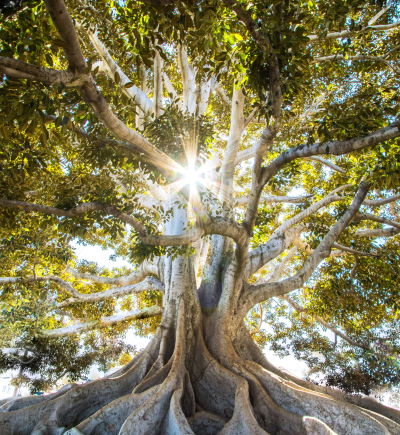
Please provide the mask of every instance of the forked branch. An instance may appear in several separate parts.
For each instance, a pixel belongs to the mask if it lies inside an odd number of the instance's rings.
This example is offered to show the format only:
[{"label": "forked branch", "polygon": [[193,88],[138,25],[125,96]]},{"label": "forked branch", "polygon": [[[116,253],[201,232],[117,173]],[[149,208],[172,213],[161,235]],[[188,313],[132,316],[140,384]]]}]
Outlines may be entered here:
[{"label": "forked branch", "polygon": [[340,218],[305,262],[301,269],[292,277],[276,283],[269,283],[253,286],[247,286],[240,296],[238,313],[243,315],[256,304],[272,297],[284,295],[296,289],[301,288],[310,277],[322,260],[330,255],[331,249],[336,240],[342,232],[353,219],[368,192],[369,184],[363,181],[360,186],[349,208],[344,215]]}]

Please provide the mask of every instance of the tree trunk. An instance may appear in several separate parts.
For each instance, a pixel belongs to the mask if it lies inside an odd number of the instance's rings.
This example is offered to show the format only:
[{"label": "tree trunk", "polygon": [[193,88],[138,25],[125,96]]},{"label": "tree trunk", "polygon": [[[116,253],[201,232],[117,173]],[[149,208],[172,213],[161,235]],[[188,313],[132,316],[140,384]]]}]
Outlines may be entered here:
[{"label": "tree trunk", "polygon": [[115,435],[136,434],[269,434],[273,435],[314,434],[400,434],[400,412],[384,406],[372,400],[346,396],[338,391],[320,387],[284,374],[270,365],[252,339],[243,322],[239,323],[234,334],[227,328],[224,313],[228,310],[219,306],[213,311],[208,306],[203,315],[197,292],[193,258],[180,256],[172,260],[170,256],[166,262],[164,279],[166,286],[165,309],[162,321],[153,339],[144,351],[111,377],[100,379],[81,385],[69,385],[52,395],[20,398],[4,404],[1,409],[0,426],[2,435],[55,434]]},{"label": "tree trunk", "polygon": [[[269,363],[252,339],[242,319],[235,319],[235,294],[239,294],[241,279],[234,255],[232,242],[220,236],[213,236],[211,240],[211,255],[203,270],[200,288],[196,286],[196,260],[191,255],[165,256],[160,274],[165,286],[163,317],[154,337],[145,350],[119,371],[106,378],[96,380],[82,385],[71,384],[48,396],[30,396],[7,402],[0,407],[0,434],[5,435],[58,435],[66,433],[71,435],[186,434],[208,435],[217,433],[225,435],[254,434],[287,435],[324,434],[379,435],[400,433],[400,412],[371,400],[347,396],[338,391],[320,387],[282,373]],[[189,224],[187,209],[178,209],[172,196],[170,204],[174,209],[173,216],[164,228],[166,235],[180,235]]]}]

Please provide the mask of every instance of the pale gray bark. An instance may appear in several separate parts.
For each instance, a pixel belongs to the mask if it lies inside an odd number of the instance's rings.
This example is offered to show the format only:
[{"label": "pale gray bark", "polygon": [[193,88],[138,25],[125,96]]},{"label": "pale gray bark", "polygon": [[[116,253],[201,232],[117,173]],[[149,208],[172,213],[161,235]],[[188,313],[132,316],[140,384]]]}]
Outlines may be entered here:
[{"label": "pale gray bark", "polygon": [[[274,203],[305,203],[315,195],[306,195],[304,196],[300,196],[296,197],[290,196],[264,196],[260,197],[259,204]],[[238,206],[245,206],[248,201],[248,197],[241,197],[236,199],[235,197],[234,204]]]},{"label": "pale gray bark", "polygon": [[[211,205],[211,216],[199,205],[194,226],[190,228],[188,210],[174,204],[183,198],[174,191],[151,182],[144,171],[138,175],[147,186],[147,193],[131,199],[149,208],[161,206],[174,210],[170,220],[163,225],[160,235],[148,235],[139,221],[113,207],[95,203],[83,204],[70,211],[17,201],[0,200],[1,206],[23,211],[46,213],[69,218],[91,211],[107,213],[133,226],[143,243],[162,246],[196,245],[196,255],[165,256],[143,264],[135,271],[124,277],[113,278],[82,274],[67,267],[67,272],[75,278],[119,287],[84,295],[56,276],[28,278],[24,282],[47,280],[56,283],[72,296],[57,307],[77,302],[92,302],[152,289],[163,292],[163,308],[157,306],[79,322],[60,329],[37,332],[41,336],[58,337],[162,314],[161,324],[149,346],[128,365],[110,377],[78,386],[50,399],[12,401],[0,415],[0,431],[6,435],[58,435],[62,433],[91,435],[144,433],[169,435],[218,432],[225,435],[260,434],[337,434],[399,434],[400,413],[369,402],[356,399],[288,377],[271,367],[266,370],[262,353],[248,345],[240,327],[247,311],[259,302],[273,296],[282,296],[294,289],[301,287],[335,246],[346,252],[359,255],[363,254],[334,242],[351,221],[363,202],[368,188],[363,182],[348,211],[331,229],[323,241],[310,255],[298,273],[281,281],[282,274],[297,250],[293,248],[276,267],[270,263],[293,245],[301,245],[300,234],[308,230],[303,219],[334,202],[344,200],[337,193],[350,186],[342,186],[277,228],[268,242],[249,253],[249,247],[260,203],[271,202],[301,203],[309,197],[261,197],[264,186],[285,165],[298,158],[313,159],[343,174],[343,169],[319,155],[340,155],[399,136],[398,121],[363,138],[290,149],[264,168],[263,159],[279,134],[282,100],[279,63],[275,53],[269,56],[269,99],[272,104],[272,116],[256,146],[238,153],[241,134],[257,113],[256,107],[245,120],[243,90],[234,90],[231,102],[215,79],[196,83],[196,69],[189,63],[186,48],[182,46],[177,50],[183,85],[183,101],[176,104],[188,115],[200,116],[206,112],[210,91],[217,92],[223,102],[231,107],[230,133],[223,162],[214,162],[215,168],[222,165],[220,172],[212,171],[213,181],[221,180],[221,188],[217,183],[211,188],[215,194],[231,201],[234,166],[239,162],[255,156],[252,172],[253,178],[244,223],[237,223],[230,212],[224,217],[216,217],[217,202]],[[86,86],[81,89],[84,99],[108,130],[118,138],[128,142],[134,152],[159,167],[167,164],[166,175],[170,169],[183,169],[153,146],[140,134],[126,126],[113,115],[90,75]],[[44,0],[61,38],[68,44],[65,50],[70,70],[82,75],[87,66],[72,22],[62,0]],[[135,103],[147,114],[160,115],[162,105],[161,58],[155,60],[154,102],[147,98],[146,74],[141,74],[141,91],[134,87],[120,89],[128,96],[135,91]],[[230,0],[222,1],[237,16],[263,51],[270,51],[270,42],[240,3]],[[91,39],[102,59],[102,66],[112,80],[128,80],[96,35],[92,34]],[[266,266],[272,269],[267,282],[260,281],[253,287],[245,282],[250,276]],[[188,132],[186,145],[193,162],[197,155],[197,145],[193,132]],[[296,121],[319,113],[320,97]],[[165,74],[164,86],[173,99],[179,98]],[[397,234],[399,229],[367,230],[368,234]],[[154,6],[172,5],[172,0],[143,0]],[[0,278],[0,283],[22,283],[23,277]],[[379,416],[352,405],[351,401],[364,408],[378,410]],[[138,118],[137,128],[143,128],[143,118]],[[211,301],[203,297],[212,294],[211,306],[202,303]],[[19,72],[15,68],[9,74],[18,77]],[[152,107],[146,112],[144,105],[150,102]]]},{"label": "pale gray bark", "polygon": [[346,38],[353,35],[358,34],[367,33],[373,31],[384,31],[392,29],[400,26],[400,21],[389,24],[382,25],[368,26],[364,28],[359,31],[355,31],[345,30],[340,32],[336,32],[328,33],[326,36],[322,37],[318,35],[308,35],[309,41],[311,43],[317,43],[324,40],[335,39],[339,39]]},{"label": "pale gray bark", "polygon": [[63,328],[47,330],[38,330],[37,335],[41,337],[61,337],[73,334],[86,332],[108,326],[111,326],[120,322],[137,320],[156,316],[162,314],[164,308],[157,306],[153,306],[149,308],[139,309],[126,312],[122,312],[113,316],[105,317],[95,320],[91,320],[74,324]]}]

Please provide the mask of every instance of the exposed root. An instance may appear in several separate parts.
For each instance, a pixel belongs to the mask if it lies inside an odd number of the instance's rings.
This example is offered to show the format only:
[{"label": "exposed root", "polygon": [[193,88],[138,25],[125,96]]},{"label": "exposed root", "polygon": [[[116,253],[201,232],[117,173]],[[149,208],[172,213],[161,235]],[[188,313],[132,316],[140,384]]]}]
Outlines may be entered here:
[{"label": "exposed root", "polygon": [[197,435],[215,435],[221,431],[227,422],[227,420],[214,414],[209,413],[205,411],[201,411],[194,414],[193,416],[188,418],[188,422],[193,432]]},{"label": "exposed root", "polygon": [[389,430],[381,423],[370,415],[366,413],[360,408],[349,403],[337,401],[327,395],[308,390],[291,382],[287,381],[251,362],[247,362],[243,365],[249,372],[253,373],[272,400],[284,409],[295,414],[306,416],[312,416],[322,421],[339,434],[343,434],[362,435],[367,433],[371,435],[390,435]]},{"label": "exposed root", "polygon": [[162,427],[161,433],[168,435],[193,435],[193,432],[182,410],[181,406],[181,402],[183,394],[182,388],[181,388],[173,392],[168,412],[164,421]]},{"label": "exposed root", "polygon": [[64,394],[77,386],[77,384],[68,384],[60,388],[57,392],[48,395],[34,396],[29,396],[18,398],[11,398],[11,400],[3,404],[0,408],[0,412],[7,412],[14,411],[28,407],[40,403],[50,400],[52,400]]},{"label": "exposed root", "polygon": [[[133,393],[127,396],[124,396],[114,401],[81,423],[75,428],[86,435],[117,435],[128,416],[141,406],[155,394],[159,391],[159,386],[156,386],[140,394],[135,394]],[[74,433],[71,429],[71,435]]]},{"label": "exposed root", "polygon": [[[178,298],[175,305],[175,311],[157,332],[155,337],[146,350],[119,372],[121,376],[105,378],[82,385],[71,385],[37,402],[36,396],[11,401],[3,405],[4,412],[0,413],[0,433],[6,435],[214,435],[367,435],[399,435],[400,425],[388,418],[327,394],[323,388],[309,389],[308,384],[280,372],[274,368],[274,372],[264,369],[261,364],[269,364],[258,348],[251,347],[245,340],[237,340],[234,348],[229,340],[222,336],[213,341],[213,352],[220,346],[221,356],[218,360],[211,355],[204,341],[202,330],[189,309],[184,310],[185,304],[183,298]],[[172,337],[176,338],[171,346]]]},{"label": "exposed root", "polygon": [[[320,386],[303,380],[280,370],[269,362],[253,340],[246,327],[242,324],[238,338],[233,342],[235,349],[239,356],[246,360],[251,360],[270,372],[274,373],[284,380],[291,381],[299,387],[302,387],[309,391],[326,395],[331,397],[338,401],[350,403],[364,409],[366,413],[372,416],[386,425],[398,430],[398,425],[400,425],[400,410],[388,407],[380,403],[372,397],[364,397],[347,395],[336,389]],[[396,425],[390,424],[392,422],[398,423]]]},{"label": "exposed root", "polygon": [[248,384],[244,379],[239,379],[238,381],[235,398],[235,408],[233,416],[229,422],[224,427],[220,433],[220,435],[245,435],[249,434],[260,435],[269,435],[258,424],[253,414],[250,403],[249,397]]},{"label": "exposed root", "polygon": [[46,401],[27,407],[24,411],[18,410],[0,413],[0,433],[6,435],[29,435],[33,432],[59,435],[60,429],[75,426],[92,415],[98,410],[116,399],[130,393],[141,380],[148,370],[152,362],[151,355],[145,351],[135,365],[121,377],[109,379],[99,379],[71,389],[60,396],[56,394]]}]

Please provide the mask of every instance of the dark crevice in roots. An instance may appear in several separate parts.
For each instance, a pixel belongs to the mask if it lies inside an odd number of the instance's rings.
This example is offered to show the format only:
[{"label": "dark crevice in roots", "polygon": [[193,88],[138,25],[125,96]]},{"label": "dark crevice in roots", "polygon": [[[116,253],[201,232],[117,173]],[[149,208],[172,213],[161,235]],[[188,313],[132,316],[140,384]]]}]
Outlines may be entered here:
[{"label": "dark crevice in roots", "polygon": [[[60,435],[67,432],[71,435],[126,435],[130,434],[197,435],[239,435],[243,434],[296,435],[330,435],[334,434],[347,435],[399,435],[400,426],[389,418],[361,408],[343,399],[343,394],[309,384],[280,372],[269,364],[257,347],[250,342],[243,331],[233,344],[237,355],[227,367],[220,364],[208,351],[199,328],[190,324],[184,328],[188,317],[181,304],[177,309],[176,328],[158,330],[155,337],[145,351],[112,377],[100,379],[80,386],[71,385],[35,403],[37,397],[20,399],[4,404],[0,419],[0,434],[5,435]],[[400,412],[387,408],[385,412],[398,418]]]}]

